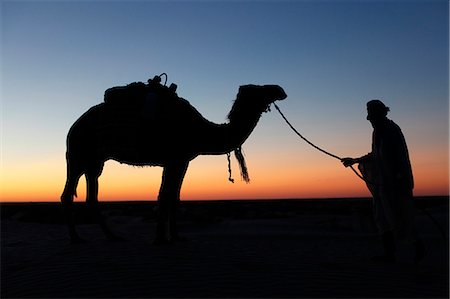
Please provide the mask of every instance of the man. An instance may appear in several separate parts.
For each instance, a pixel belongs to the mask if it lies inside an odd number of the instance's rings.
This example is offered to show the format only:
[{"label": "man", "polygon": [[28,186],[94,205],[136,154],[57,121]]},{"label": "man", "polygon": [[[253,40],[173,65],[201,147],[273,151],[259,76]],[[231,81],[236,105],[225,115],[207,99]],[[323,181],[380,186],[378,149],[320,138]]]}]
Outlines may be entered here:
[{"label": "man", "polygon": [[415,262],[418,262],[424,258],[424,244],[417,236],[414,225],[413,193],[414,181],[407,146],[400,127],[387,117],[389,110],[380,100],[372,100],[367,103],[367,118],[374,128],[372,139],[372,152],[359,158],[342,158],[343,165],[347,167],[359,162],[359,168],[373,197],[375,220],[382,237],[384,255],[375,257],[374,260],[386,262],[396,262],[396,241],[402,239],[410,242],[414,245],[415,253]]}]

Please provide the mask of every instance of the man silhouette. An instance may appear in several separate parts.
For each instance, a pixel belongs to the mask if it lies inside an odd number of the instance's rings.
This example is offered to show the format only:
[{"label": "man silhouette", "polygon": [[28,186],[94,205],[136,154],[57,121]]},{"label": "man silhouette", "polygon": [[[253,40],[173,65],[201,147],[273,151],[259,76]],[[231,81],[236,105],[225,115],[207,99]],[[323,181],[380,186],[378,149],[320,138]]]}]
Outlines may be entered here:
[{"label": "man silhouette", "polygon": [[424,258],[424,245],[417,235],[414,224],[413,190],[414,186],[413,175],[406,142],[403,134],[399,126],[387,117],[389,110],[380,100],[372,100],[367,103],[367,119],[373,126],[372,147],[372,152],[359,158],[343,158],[342,163],[347,167],[359,162],[359,168],[373,197],[375,221],[381,234],[384,251],[384,255],[372,259],[385,262],[396,262],[396,241],[403,240],[414,245],[415,253],[415,262],[418,262]]}]

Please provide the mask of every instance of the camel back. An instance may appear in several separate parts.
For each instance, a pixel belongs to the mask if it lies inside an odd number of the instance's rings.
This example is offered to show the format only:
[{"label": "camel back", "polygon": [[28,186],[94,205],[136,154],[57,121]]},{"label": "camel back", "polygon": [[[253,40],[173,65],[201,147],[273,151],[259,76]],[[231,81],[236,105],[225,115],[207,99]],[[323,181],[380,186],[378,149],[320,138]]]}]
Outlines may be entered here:
[{"label": "camel back", "polygon": [[153,79],[148,80],[148,84],[141,82],[136,82],[123,86],[119,86],[113,87],[105,91],[104,102],[102,117],[102,123],[105,125],[111,125],[134,126],[139,127],[145,124],[155,124],[162,125],[177,122],[181,122],[181,119],[189,118],[190,119],[195,118],[196,114],[199,114],[187,101],[179,97],[176,92],[176,85],[172,84],[168,87],[165,85],[160,84],[160,77],[156,75]]},{"label": "camel back", "polygon": [[104,102],[110,105],[126,107],[133,107],[140,106],[148,97],[168,100],[178,99],[178,95],[176,93],[176,85],[171,83],[170,87],[160,84],[160,76],[156,76],[152,79],[148,80],[148,84],[141,82],[134,82],[125,86],[118,86],[107,89],[104,95]]},{"label": "camel back", "polygon": [[110,88],[105,91],[104,98],[104,102],[108,104],[115,105],[128,105],[136,102],[144,98],[149,91],[147,85],[141,82],[137,82],[122,86],[117,86]]}]

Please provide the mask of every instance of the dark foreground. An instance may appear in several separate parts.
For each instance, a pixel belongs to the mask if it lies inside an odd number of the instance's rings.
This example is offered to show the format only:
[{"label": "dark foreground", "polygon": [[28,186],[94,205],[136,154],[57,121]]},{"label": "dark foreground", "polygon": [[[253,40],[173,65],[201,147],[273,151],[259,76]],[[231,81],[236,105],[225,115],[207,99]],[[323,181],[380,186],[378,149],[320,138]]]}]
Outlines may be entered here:
[{"label": "dark foreground", "polygon": [[1,204],[1,298],[81,298],[210,297],[253,297],[334,298],[338,297],[369,298],[449,298],[448,231],[448,197],[417,199],[417,204],[434,218],[445,231],[446,240],[430,218],[417,210],[418,229],[426,244],[428,253],[424,261],[417,265],[413,261],[407,245],[400,245],[400,260],[394,264],[383,264],[370,261],[370,257],[381,253],[381,247],[371,217],[370,201],[363,199],[341,200],[315,200],[184,202],[180,211],[180,229],[189,240],[168,246],[158,247],[151,244],[155,229],[155,202],[103,203],[102,208],[110,226],[126,241],[109,242],[103,236],[100,230],[85,214],[84,205],[78,205],[79,233],[89,242],[75,245],[70,244],[58,204]]}]

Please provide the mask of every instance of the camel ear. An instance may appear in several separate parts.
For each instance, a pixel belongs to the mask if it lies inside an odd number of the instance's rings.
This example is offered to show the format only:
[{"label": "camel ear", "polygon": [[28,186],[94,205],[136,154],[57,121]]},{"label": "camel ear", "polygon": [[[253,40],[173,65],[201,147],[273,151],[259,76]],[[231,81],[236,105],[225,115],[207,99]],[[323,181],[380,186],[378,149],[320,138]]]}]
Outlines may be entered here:
[{"label": "camel ear", "polygon": [[242,85],[241,87],[240,85],[237,96],[238,98],[245,95],[248,91],[249,90],[251,85]]},{"label": "camel ear", "polygon": [[239,87],[238,92],[238,96],[241,95],[242,95],[242,94],[245,90],[247,85],[243,85]]}]

